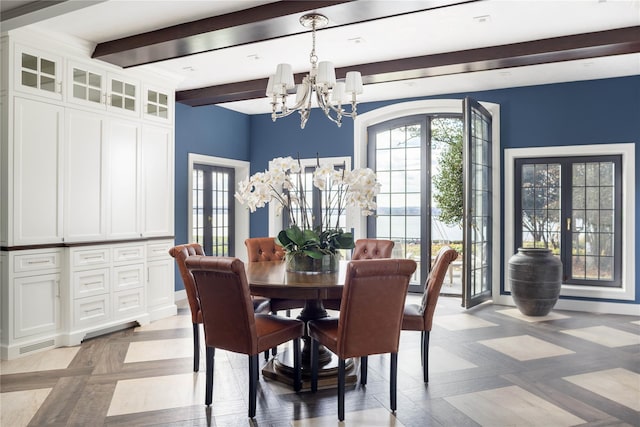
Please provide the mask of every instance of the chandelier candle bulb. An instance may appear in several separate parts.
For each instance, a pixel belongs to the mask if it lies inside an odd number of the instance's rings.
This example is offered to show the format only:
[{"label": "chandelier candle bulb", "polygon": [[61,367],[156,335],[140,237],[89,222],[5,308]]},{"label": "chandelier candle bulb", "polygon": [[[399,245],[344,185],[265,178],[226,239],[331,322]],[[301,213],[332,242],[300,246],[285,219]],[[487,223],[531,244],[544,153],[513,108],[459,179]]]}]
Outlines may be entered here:
[{"label": "chandelier candle bulb", "polygon": [[363,85],[362,80],[361,73],[356,71],[351,71],[346,73],[346,87],[345,89],[347,93],[358,94],[363,94]]},{"label": "chandelier candle bulb", "polygon": [[272,97],[274,94],[274,75],[270,75],[268,79],[268,81],[266,91],[265,93],[267,97]]},{"label": "chandelier candle bulb", "polygon": [[274,79],[274,86],[280,85],[286,90],[291,89],[295,87],[294,79],[291,66],[290,64],[283,64],[285,63],[277,65],[276,73]]},{"label": "chandelier candle bulb", "polygon": [[343,103],[345,100],[345,83],[343,82],[337,82],[333,89],[332,98],[333,101],[339,105]]},{"label": "chandelier candle bulb", "polygon": [[316,84],[330,88],[334,87],[336,83],[335,69],[333,63],[327,61],[323,61],[318,64],[318,73],[316,79]]}]

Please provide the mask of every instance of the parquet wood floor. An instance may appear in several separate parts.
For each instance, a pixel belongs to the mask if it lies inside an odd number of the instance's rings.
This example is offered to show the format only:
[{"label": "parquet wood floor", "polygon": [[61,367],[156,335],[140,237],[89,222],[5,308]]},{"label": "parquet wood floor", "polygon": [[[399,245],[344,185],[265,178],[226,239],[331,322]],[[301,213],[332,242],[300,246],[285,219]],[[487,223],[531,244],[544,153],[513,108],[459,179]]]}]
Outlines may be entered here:
[{"label": "parquet wood floor", "polygon": [[431,338],[430,384],[421,383],[420,334],[411,332],[402,332],[399,357],[398,408],[394,415],[389,410],[389,355],[370,356],[367,387],[354,386],[346,390],[346,422],[338,424],[336,391],[331,389],[297,394],[284,385],[260,378],[256,420],[247,419],[248,376],[246,356],[220,351],[216,352],[213,405],[207,409],[204,404],[204,364],[198,374],[192,372],[191,327],[188,309],[180,308],[178,316],[141,327],[127,329],[87,340],[78,347],[51,350],[13,361],[3,361],[0,370],[0,424],[4,427],[35,426],[328,426],[392,426],[396,427],[457,426],[640,426],[640,317],[556,311],[543,318],[525,318],[515,308],[488,304],[466,311],[460,308],[459,299],[441,297]]}]

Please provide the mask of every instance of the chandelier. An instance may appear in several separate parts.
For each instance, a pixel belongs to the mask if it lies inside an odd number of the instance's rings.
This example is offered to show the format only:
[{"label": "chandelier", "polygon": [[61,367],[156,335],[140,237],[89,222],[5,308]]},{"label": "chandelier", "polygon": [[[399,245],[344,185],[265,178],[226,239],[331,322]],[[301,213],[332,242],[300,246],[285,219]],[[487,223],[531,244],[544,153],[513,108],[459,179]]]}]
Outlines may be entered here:
[{"label": "chandelier", "polygon": [[[297,110],[301,117],[301,127],[303,130],[310,114],[314,91],[317,104],[327,117],[339,127],[341,126],[343,117],[356,118],[356,95],[363,92],[362,78],[360,72],[354,71],[346,72],[345,82],[337,82],[333,63],[326,61],[319,62],[315,51],[316,37],[316,29],[325,27],[328,23],[328,18],[321,14],[311,13],[300,17],[300,23],[306,28],[312,28],[312,49],[310,55],[311,70],[303,79],[301,84],[295,85],[291,64],[279,64],[274,75],[269,76],[266,92],[266,96],[271,97],[272,112],[271,117],[274,122],[278,119],[289,115]],[[287,104],[288,92],[296,88],[294,105],[290,107]],[[350,111],[346,111],[342,106],[349,102],[351,106]]]}]

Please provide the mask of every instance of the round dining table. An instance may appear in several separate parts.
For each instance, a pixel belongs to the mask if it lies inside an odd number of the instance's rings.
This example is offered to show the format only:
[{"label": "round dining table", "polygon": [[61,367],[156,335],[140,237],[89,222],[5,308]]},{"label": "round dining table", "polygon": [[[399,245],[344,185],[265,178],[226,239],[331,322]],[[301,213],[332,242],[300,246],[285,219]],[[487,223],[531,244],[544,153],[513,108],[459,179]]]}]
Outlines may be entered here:
[{"label": "round dining table", "polygon": [[[315,274],[287,272],[284,261],[251,262],[246,264],[246,272],[251,294],[272,299],[297,299],[306,301],[297,318],[307,323],[312,320],[329,316],[321,301],[341,299],[348,261],[342,260],[339,264],[339,268],[337,272]],[[287,384],[293,385],[293,359],[290,349],[284,350],[267,362],[262,371],[264,376]],[[319,356],[319,388],[335,387],[337,383],[338,365],[337,357],[321,346]],[[310,388],[310,361],[311,343],[305,327],[305,335],[303,339],[302,358],[303,389]],[[347,361],[346,372],[346,384],[354,384],[357,379],[355,362],[351,359]]]}]

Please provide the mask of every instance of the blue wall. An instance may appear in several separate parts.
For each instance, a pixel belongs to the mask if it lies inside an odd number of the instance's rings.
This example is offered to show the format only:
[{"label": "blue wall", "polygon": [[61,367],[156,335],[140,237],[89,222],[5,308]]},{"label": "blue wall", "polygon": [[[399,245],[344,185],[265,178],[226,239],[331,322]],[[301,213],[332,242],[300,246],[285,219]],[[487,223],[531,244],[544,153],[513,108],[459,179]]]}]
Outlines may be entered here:
[{"label": "blue wall", "polygon": [[[474,92],[361,104],[357,108],[362,113],[395,103],[421,99],[463,98],[469,96],[477,100],[501,104],[501,149],[510,148],[636,142],[636,165],[640,157],[640,76]],[[279,156],[298,156],[303,157],[353,156],[353,122],[346,118],[341,128],[330,122],[317,110],[313,110],[305,129],[301,131],[298,113],[273,123],[269,114],[246,116],[215,107],[191,108],[177,105],[176,120],[176,242],[186,237],[186,194],[179,194],[179,189],[186,187],[186,164],[186,153],[190,151],[251,161],[252,173],[266,168],[269,160]],[[267,209],[260,209],[251,215],[251,236],[267,235]],[[636,197],[636,225],[640,216],[640,197]],[[228,141],[243,141],[240,147],[228,147]],[[640,174],[636,173],[635,189],[640,188]],[[640,284],[637,284],[636,302],[640,302]],[[639,241],[640,227],[636,226],[635,241]],[[175,288],[182,289],[182,283],[177,279]],[[636,265],[640,265],[640,257],[636,251]]]},{"label": "blue wall", "polygon": [[[238,160],[249,161],[250,133],[250,120],[249,116],[216,106],[208,106],[193,108],[176,102],[175,148],[175,244],[183,244],[191,241],[188,230],[188,154],[191,153],[228,158]],[[184,289],[179,273],[176,268],[175,290]]]}]

